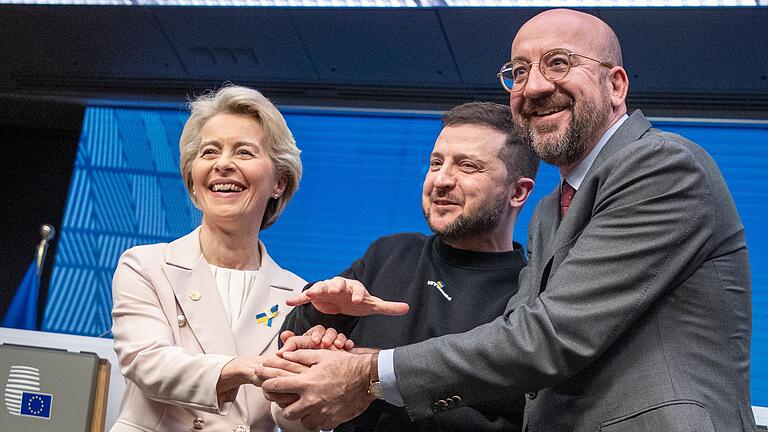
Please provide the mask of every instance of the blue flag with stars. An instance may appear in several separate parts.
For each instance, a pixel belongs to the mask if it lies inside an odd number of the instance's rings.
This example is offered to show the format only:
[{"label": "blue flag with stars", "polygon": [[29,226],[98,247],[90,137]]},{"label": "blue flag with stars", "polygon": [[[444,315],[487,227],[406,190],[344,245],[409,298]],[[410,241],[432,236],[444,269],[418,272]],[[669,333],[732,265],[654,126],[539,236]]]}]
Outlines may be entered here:
[{"label": "blue flag with stars", "polygon": [[49,419],[51,415],[52,396],[51,394],[30,392],[23,392],[21,404],[20,415],[24,416],[37,417]]}]

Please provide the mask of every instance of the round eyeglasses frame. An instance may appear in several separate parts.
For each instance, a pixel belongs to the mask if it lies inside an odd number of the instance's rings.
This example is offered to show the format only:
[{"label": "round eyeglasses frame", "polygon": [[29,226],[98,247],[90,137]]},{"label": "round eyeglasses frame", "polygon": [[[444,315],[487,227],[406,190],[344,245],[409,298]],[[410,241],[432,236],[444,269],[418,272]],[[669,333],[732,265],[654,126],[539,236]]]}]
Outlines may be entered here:
[{"label": "round eyeglasses frame", "polygon": [[[548,51],[542,55],[539,61],[533,62],[527,62],[523,60],[513,60],[502,65],[497,76],[503,88],[510,93],[515,93],[520,91],[524,88],[534,64],[538,64],[539,70],[543,77],[552,83],[564,79],[570,71],[572,67],[580,65],[572,63],[571,57],[579,57],[596,62],[600,65],[610,69],[614,67],[612,64],[573,52],[566,49],[558,48]],[[525,75],[524,79],[517,81],[514,76],[510,77],[505,76],[505,74],[513,74],[517,66],[524,66]],[[566,61],[565,65],[554,65],[549,64],[543,60],[548,60],[556,59],[556,54],[561,54]],[[513,88],[508,87],[506,83],[508,81],[514,82]]]}]

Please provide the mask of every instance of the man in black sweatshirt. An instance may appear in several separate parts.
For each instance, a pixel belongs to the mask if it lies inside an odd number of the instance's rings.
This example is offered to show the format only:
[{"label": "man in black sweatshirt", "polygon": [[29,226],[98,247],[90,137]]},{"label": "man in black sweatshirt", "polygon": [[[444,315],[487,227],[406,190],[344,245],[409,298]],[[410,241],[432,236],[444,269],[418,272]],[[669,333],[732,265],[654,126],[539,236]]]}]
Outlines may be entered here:
[{"label": "man in black sweatshirt", "polygon": [[[423,187],[422,204],[426,220],[434,234],[404,233],[384,237],[375,241],[363,256],[335,278],[315,283],[314,288],[346,289],[361,283],[371,295],[407,303],[410,311],[400,316],[374,315],[359,317],[334,314],[334,310],[309,303],[296,307],[286,319],[282,329],[301,335],[316,324],[335,328],[349,336],[358,347],[392,348],[447,334],[463,332],[501,316],[509,301],[520,302],[526,300],[516,298],[518,273],[527,263],[521,246],[511,240],[517,215],[531,192],[539,160],[514,128],[509,107],[497,104],[476,102],[458,106],[443,114],[443,128],[433,149]],[[483,405],[463,407],[419,422],[411,422],[404,409],[379,401],[374,402],[362,415],[337,427],[336,432],[390,431],[520,431],[525,397],[521,394],[508,396]]]}]

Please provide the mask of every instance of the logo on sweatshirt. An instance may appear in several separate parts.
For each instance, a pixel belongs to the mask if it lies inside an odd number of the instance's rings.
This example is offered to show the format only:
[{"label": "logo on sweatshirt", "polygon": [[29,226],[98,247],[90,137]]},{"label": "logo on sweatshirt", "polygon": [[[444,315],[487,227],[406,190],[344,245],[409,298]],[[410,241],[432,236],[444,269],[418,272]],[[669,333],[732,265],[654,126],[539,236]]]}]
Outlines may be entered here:
[{"label": "logo on sweatshirt", "polygon": [[443,282],[441,281],[436,281],[428,280],[427,283],[428,286],[433,286],[449,301],[453,300],[452,299],[444,290],[445,286]]}]

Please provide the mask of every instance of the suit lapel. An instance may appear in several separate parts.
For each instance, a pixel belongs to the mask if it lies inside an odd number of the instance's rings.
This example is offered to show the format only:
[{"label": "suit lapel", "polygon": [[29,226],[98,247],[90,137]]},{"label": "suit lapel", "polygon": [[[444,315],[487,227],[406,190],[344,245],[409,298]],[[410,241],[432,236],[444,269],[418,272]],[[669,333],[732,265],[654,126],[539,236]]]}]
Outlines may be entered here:
[{"label": "suit lapel", "polygon": [[548,203],[546,208],[542,207],[542,224],[546,221],[559,221],[559,225],[555,223],[556,231],[547,244],[545,259],[547,264],[543,266],[541,287],[542,291],[550,274],[554,273],[560,264],[564,260],[573,244],[590,220],[595,206],[595,202],[603,180],[599,175],[601,165],[609,158],[626,144],[638,140],[651,126],[640,110],[636,110],[629,117],[614,133],[600,152],[593,162],[572,201],[565,217],[560,221],[559,215],[559,190],[546,197],[555,201],[554,205],[558,208],[553,211],[553,203]]},{"label": "suit lapel", "polygon": [[651,125],[640,110],[635,110],[623,124],[616,131],[603,148],[590,169],[587,174],[587,178],[606,160],[615,153],[622,148],[625,144],[639,140],[651,127]]},{"label": "suit lapel", "polygon": [[637,140],[650,128],[650,124],[640,110],[636,110],[629,117],[615,132],[601,150],[590,167],[572,201],[567,214],[562,221],[553,242],[553,253],[562,248],[569,245],[581,232],[591,219],[594,208],[595,201],[603,180],[600,176],[602,164],[615,153],[629,143]]},{"label": "suit lapel", "polygon": [[537,224],[531,228],[536,230],[533,240],[534,243],[530,262],[528,263],[532,271],[537,273],[530,276],[536,278],[533,282],[537,293],[543,291],[546,285],[551,265],[552,253],[553,250],[552,245],[560,223],[559,212],[559,191],[557,186],[554,191],[542,199],[537,210],[538,213]]},{"label": "suit lapel", "polygon": [[218,290],[207,262],[202,255],[199,242],[199,228],[190,234],[171,243],[166,254],[166,261],[163,265],[163,269],[187,322],[205,353],[213,353],[231,355],[238,355],[229,325],[229,320],[226,315]]},{"label": "suit lapel", "polygon": [[305,284],[303,280],[279,267],[268,254],[262,244],[260,244],[262,260],[260,269],[244,303],[240,318],[235,324],[233,330],[238,350],[243,355],[260,355],[265,351],[278,334],[283,322],[289,311],[285,303],[287,299],[297,294]]},{"label": "suit lapel", "polygon": [[560,222],[560,197],[559,188],[556,187],[554,191],[542,199],[541,212],[539,220],[539,233],[541,241],[539,246],[544,256],[550,256],[552,252],[552,243],[559,228]]}]

